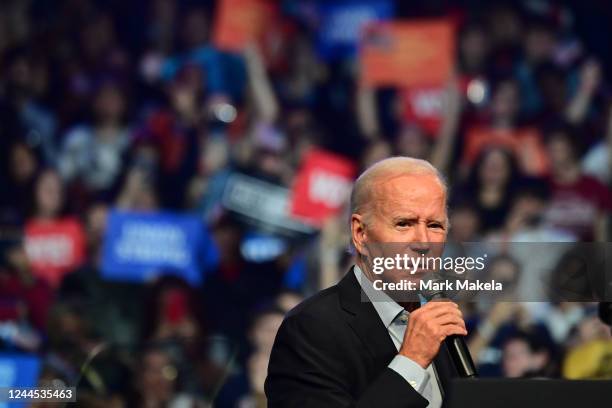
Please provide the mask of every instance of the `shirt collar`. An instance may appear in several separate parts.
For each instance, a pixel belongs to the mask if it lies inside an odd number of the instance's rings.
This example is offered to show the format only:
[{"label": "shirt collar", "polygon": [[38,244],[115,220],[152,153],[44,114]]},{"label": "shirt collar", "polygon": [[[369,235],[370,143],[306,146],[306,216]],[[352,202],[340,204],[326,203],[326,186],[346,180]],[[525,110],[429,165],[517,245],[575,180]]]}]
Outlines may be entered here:
[{"label": "shirt collar", "polygon": [[[353,270],[358,282],[375,309],[385,327],[388,328],[399,314],[404,311],[404,308],[396,302],[383,291],[375,290],[371,281],[365,276],[359,266],[355,264]],[[366,301],[363,298],[362,301]]]}]

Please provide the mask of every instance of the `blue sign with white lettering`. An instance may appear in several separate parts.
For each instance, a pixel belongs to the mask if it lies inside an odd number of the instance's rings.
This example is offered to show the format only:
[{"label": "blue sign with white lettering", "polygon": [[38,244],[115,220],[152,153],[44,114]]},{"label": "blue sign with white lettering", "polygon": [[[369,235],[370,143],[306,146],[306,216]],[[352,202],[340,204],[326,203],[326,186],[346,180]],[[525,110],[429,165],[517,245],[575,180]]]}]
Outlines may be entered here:
[{"label": "blue sign with white lettering", "polygon": [[151,280],[161,275],[176,274],[195,286],[202,283],[205,272],[214,268],[218,263],[219,258],[217,249],[203,222],[198,217],[191,215],[168,213],[140,213],[112,211],[109,215],[103,252],[102,275],[105,279],[122,281],[141,282]]},{"label": "blue sign with white lettering", "polygon": [[[0,387],[33,387],[37,386],[40,369],[40,361],[38,357],[32,355],[13,353],[0,353]],[[6,402],[0,402],[0,408],[18,408],[25,407],[27,403],[25,402],[10,403]]]},{"label": "blue sign with white lettering", "polygon": [[338,58],[349,58],[355,55],[361,35],[361,30],[365,25],[374,21],[387,20],[393,16],[393,3],[389,0],[338,0],[320,2],[318,10],[319,19],[318,44],[319,55],[324,59],[328,60]]}]

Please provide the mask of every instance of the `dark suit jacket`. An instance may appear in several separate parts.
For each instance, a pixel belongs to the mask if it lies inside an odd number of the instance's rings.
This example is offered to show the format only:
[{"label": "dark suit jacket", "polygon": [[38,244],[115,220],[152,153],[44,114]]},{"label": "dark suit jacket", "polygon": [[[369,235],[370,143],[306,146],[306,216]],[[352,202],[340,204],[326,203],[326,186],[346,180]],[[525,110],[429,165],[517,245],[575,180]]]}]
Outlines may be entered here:
[{"label": "dark suit jacket", "polygon": [[[398,354],[394,344],[372,304],[361,300],[362,290],[352,270],[336,285],[322,291],[301,303],[287,315],[277,334],[270,359],[265,387],[269,407],[310,407],[314,408],[337,407],[378,407],[399,408],[426,407],[428,402],[396,372],[386,366]],[[443,343],[434,363],[443,389],[449,379],[458,375]]]}]

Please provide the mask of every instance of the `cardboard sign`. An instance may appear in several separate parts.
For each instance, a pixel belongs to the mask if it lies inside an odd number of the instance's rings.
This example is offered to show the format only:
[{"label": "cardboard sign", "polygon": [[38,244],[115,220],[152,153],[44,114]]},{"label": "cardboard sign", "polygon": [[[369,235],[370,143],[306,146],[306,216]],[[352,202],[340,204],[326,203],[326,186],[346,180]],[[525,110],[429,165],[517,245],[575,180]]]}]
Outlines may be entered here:
[{"label": "cardboard sign", "polygon": [[356,53],[362,30],[367,24],[377,21],[381,21],[391,18],[393,14],[393,3],[388,0],[337,0],[320,2],[318,10],[319,26],[317,38],[318,52],[323,59],[328,60],[339,58],[353,57]]},{"label": "cardboard sign", "polygon": [[219,49],[232,52],[240,52],[251,42],[260,40],[262,34],[265,27],[275,19],[276,13],[276,7],[273,1],[269,0],[222,0],[217,3],[217,10],[214,22],[213,43]]},{"label": "cardboard sign", "polygon": [[85,236],[81,225],[75,218],[68,218],[60,220],[46,221],[31,220],[25,225],[25,248],[27,256],[30,262],[33,274],[49,282],[51,286],[57,287],[65,274],[81,265],[85,257]]},{"label": "cardboard sign", "polygon": [[320,150],[312,150],[305,157],[296,178],[292,189],[291,214],[315,226],[320,226],[326,219],[339,211],[349,198],[353,180],[357,169],[354,163],[341,156]]},{"label": "cardboard sign", "polygon": [[140,282],[148,281],[162,275],[171,274],[179,276],[194,285],[199,285],[203,280],[203,274],[214,267],[218,262],[218,254],[211,238],[206,231],[203,222],[196,216],[168,213],[139,213],[112,211],[109,215],[103,251],[102,268],[102,276],[109,280]]},{"label": "cardboard sign", "polygon": [[442,123],[443,113],[443,106],[445,91],[445,86],[428,86],[418,87],[417,86],[404,89],[402,93],[403,111],[403,116],[405,121],[416,124],[424,130],[430,136],[436,136]]},{"label": "cardboard sign", "polygon": [[313,228],[291,216],[290,211],[289,190],[284,187],[253,177],[238,173],[232,173],[228,178],[225,184],[221,200],[222,206],[236,215],[246,223],[262,231],[292,237],[314,233]]},{"label": "cardboard sign", "polygon": [[486,127],[477,127],[470,129],[467,133],[465,147],[463,158],[463,163],[471,166],[479,154],[488,147],[495,146],[500,146],[505,148],[514,153],[522,170],[526,175],[535,176],[544,176],[548,173],[549,167],[549,162],[547,154],[539,132],[533,128],[526,128],[510,130],[499,130]]},{"label": "cardboard sign", "polygon": [[[0,353],[0,388],[33,387],[37,386],[41,363],[39,357],[31,355],[16,353]],[[30,402],[13,402],[9,403],[0,401],[0,408],[22,408],[30,405]]]},{"label": "cardboard sign", "polygon": [[448,20],[421,20],[408,22],[385,22],[371,24],[365,28],[360,50],[361,72],[361,79],[364,84],[371,86],[398,86],[402,87],[421,86],[434,86],[443,84],[447,81],[453,68],[455,42],[453,25]]}]

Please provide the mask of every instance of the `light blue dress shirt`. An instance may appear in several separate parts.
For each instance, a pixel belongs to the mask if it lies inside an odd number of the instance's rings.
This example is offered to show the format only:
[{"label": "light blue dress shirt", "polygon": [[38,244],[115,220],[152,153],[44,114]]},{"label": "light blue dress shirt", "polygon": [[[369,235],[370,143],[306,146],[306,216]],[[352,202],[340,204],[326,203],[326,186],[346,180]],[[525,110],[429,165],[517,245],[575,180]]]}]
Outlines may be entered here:
[{"label": "light blue dress shirt", "polygon": [[[392,340],[398,352],[401,346],[409,317],[409,313],[400,305],[392,299],[385,292],[374,289],[371,282],[356,264],[354,268],[354,273],[360,285],[377,312],[382,322],[387,329]],[[442,401],[442,396],[433,362],[424,370],[420,365],[409,358],[399,354],[389,363],[388,367],[395,371],[400,375],[420,394],[429,401],[428,407],[433,408],[437,408],[441,407]]]}]

